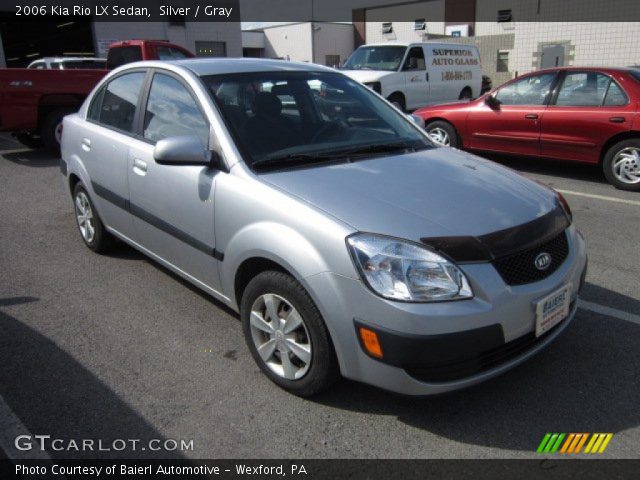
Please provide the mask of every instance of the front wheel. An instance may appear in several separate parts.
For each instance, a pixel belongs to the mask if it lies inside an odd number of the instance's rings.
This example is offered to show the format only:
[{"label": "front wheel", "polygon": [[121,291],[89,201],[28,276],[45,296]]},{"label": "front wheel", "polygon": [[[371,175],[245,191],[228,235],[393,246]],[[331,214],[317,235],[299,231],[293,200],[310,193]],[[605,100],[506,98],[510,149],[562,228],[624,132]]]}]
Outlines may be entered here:
[{"label": "front wheel", "polygon": [[251,353],[262,372],[278,385],[291,393],[305,397],[314,395],[327,388],[339,378],[339,371],[335,354],[329,334],[320,313],[307,292],[297,281],[287,274],[276,271],[267,271],[256,276],[247,286],[242,296],[240,312],[245,340]]},{"label": "front wheel", "polygon": [[457,133],[454,127],[450,123],[443,121],[434,121],[429,123],[425,126],[425,130],[432,142],[439,146],[444,146],[457,148],[459,145],[459,141]]},{"label": "front wheel", "polygon": [[629,139],[617,143],[610,148],[606,153],[603,160],[603,168],[604,174],[608,181],[615,187],[622,190],[635,191],[640,191],[640,139]]}]

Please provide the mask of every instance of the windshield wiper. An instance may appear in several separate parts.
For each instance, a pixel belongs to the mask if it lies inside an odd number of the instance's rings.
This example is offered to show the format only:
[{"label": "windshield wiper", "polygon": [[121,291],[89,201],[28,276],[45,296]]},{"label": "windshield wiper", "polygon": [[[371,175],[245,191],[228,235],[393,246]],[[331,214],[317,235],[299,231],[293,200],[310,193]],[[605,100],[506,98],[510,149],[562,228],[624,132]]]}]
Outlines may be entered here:
[{"label": "windshield wiper", "polygon": [[252,163],[251,167],[261,170],[276,168],[281,168],[303,166],[307,166],[321,163],[323,164],[350,161],[359,157],[375,154],[401,152],[414,152],[420,149],[410,142],[397,142],[389,144],[365,145],[347,149],[330,151],[319,153],[296,153],[290,154],[280,157],[274,157],[261,159]]},{"label": "windshield wiper", "polygon": [[337,157],[332,153],[318,153],[314,154],[296,153],[294,154],[290,154],[280,157],[260,159],[252,163],[250,167],[262,170],[276,168],[306,166],[321,163],[327,163],[327,161],[335,160],[343,161],[343,159]]},{"label": "windshield wiper", "polygon": [[397,143],[367,145],[351,148],[352,149],[341,150],[333,152],[333,157],[349,157],[373,154],[382,153],[391,153],[400,151],[409,152],[417,151],[419,148],[412,143],[408,142],[395,142]]}]

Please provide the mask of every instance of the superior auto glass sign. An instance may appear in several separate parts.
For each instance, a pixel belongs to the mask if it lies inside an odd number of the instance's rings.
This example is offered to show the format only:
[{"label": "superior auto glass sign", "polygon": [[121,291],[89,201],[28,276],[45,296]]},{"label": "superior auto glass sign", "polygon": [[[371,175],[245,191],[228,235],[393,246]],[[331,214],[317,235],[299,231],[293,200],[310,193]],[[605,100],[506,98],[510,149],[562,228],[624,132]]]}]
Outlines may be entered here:
[{"label": "superior auto glass sign", "polygon": [[475,56],[471,50],[461,49],[437,49],[439,48],[433,50],[433,54],[432,65],[444,66],[451,65],[479,65],[479,59]]}]

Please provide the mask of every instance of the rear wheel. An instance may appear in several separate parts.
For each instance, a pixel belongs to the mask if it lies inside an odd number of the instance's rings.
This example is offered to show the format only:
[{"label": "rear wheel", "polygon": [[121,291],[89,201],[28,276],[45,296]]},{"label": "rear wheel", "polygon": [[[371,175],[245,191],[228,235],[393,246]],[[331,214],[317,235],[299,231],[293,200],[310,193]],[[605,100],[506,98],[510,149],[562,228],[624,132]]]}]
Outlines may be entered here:
[{"label": "rear wheel", "polygon": [[398,93],[394,93],[388,97],[388,101],[393,104],[397,108],[403,112],[405,112],[406,108],[406,105],[405,100],[402,94]]},{"label": "rear wheel", "polygon": [[459,145],[459,141],[457,133],[453,125],[445,121],[434,121],[429,123],[425,126],[425,130],[432,142],[439,146],[447,146],[457,148]]},{"label": "rear wheel", "polygon": [[85,245],[96,253],[101,253],[106,251],[114,244],[114,238],[105,228],[95,209],[83,184],[79,182],[74,188],[73,195],[74,208],[77,226]]},{"label": "rear wheel", "polygon": [[59,108],[47,114],[40,128],[40,136],[45,147],[50,153],[58,154],[60,150],[60,146],[62,131],[62,122],[64,117],[74,112],[74,109],[70,108]]},{"label": "rear wheel", "polygon": [[605,176],[609,182],[618,189],[632,191],[640,191],[640,139],[628,139],[615,144],[607,151],[603,160],[603,169]]},{"label": "rear wheel", "polygon": [[15,137],[20,143],[29,148],[37,148],[42,146],[42,142],[40,138],[35,136],[31,133],[27,132],[20,132],[15,135]]},{"label": "rear wheel", "polygon": [[246,343],[260,369],[275,383],[289,392],[301,396],[313,396],[333,384],[339,376],[338,364],[330,337],[320,313],[307,292],[297,281],[287,274],[276,271],[268,271],[259,274],[248,284],[242,296],[240,312]]}]

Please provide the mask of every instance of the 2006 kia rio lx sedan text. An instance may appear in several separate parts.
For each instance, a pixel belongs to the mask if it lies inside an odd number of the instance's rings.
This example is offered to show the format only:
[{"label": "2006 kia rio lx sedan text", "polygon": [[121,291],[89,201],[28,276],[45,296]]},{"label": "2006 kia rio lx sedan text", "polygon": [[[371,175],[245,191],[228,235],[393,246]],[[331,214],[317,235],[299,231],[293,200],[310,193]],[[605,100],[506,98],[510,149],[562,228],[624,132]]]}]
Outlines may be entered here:
[{"label": "2006 kia rio lx sedan text", "polygon": [[61,167],[72,195],[79,230],[86,245],[97,253],[107,249],[115,237],[128,243],[239,312],[247,345],[260,368],[273,382],[298,395],[313,395],[342,376],[406,394],[425,395],[463,388],[495,376],[525,360],[554,340],[571,323],[586,270],[586,243],[572,224],[570,208],[559,194],[492,162],[449,148],[435,148],[421,128],[372,91],[334,70],[309,64],[253,59],[203,59],[136,63],[115,70],[96,87],[78,113],[64,118]]}]

